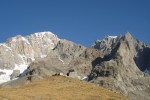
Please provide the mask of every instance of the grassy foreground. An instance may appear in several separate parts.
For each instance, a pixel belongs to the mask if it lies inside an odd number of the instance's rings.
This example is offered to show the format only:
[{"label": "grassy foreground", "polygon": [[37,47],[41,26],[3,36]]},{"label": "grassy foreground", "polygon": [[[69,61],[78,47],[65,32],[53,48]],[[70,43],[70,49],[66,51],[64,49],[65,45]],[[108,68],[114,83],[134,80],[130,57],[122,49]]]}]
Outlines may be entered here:
[{"label": "grassy foreground", "polygon": [[93,84],[78,80],[61,76],[54,76],[47,79],[34,82],[33,82],[22,87],[16,88],[1,88],[0,91],[0,100],[127,100],[127,97],[124,96],[118,93],[115,93],[107,89],[97,86]]}]

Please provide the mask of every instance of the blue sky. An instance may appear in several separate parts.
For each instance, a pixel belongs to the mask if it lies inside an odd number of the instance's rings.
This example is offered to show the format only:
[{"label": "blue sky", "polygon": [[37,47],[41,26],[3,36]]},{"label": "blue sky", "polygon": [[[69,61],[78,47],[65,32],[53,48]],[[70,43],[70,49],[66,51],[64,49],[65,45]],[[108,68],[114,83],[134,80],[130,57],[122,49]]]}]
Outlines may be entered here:
[{"label": "blue sky", "polygon": [[0,0],[0,42],[4,42],[9,38],[18,34],[26,35],[37,32],[44,31],[51,31],[57,35],[61,38],[67,39],[80,44],[90,47],[94,41],[98,39],[102,39],[108,35],[116,35],[123,34],[129,31],[135,38],[139,39],[144,42],[150,44],[150,0]]}]

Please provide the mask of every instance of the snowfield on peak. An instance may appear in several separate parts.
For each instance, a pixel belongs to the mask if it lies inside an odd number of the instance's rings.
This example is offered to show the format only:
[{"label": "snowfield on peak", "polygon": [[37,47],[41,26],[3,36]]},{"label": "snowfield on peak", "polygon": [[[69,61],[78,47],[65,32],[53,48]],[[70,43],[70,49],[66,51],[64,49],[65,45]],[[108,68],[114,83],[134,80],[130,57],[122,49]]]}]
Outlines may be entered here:
[{"label": "snowfield on peak", "polygon": [[50,35],[57,36],[55,35],[51,32],[50,31],[47,31],[43,32],[37,32],[33,34],[30,35],[36,35],[36,36],[48,34]]},{"label": "snowfield on peak", "polygon": [[113,38],[117,38],[119,36],[109,36],[107,37]]}]

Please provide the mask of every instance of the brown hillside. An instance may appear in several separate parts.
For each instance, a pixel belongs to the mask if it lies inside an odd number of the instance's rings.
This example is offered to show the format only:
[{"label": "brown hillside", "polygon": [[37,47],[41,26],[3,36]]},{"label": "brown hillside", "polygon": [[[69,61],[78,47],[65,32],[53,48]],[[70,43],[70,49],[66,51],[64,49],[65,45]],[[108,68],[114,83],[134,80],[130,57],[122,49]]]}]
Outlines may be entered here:
[{"label": "brown hillside", "polygon": [[61,76],[54,76],[44,80],[33,82],[22,87],[16,88],[1,88],[0,91],[0,100],[127,100],[127,97],[124,96],[118,93],[115,93],[111,91],[95,85],[90,83],[89,83],[74,79]]}]

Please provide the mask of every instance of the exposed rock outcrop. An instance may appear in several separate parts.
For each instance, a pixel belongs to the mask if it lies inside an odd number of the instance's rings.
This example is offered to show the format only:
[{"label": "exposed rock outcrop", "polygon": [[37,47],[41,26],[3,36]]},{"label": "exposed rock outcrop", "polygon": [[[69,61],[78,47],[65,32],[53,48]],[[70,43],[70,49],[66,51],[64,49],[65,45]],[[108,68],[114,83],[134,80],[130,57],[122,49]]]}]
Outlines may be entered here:
[{"label": "exposed rock outcrop", "polygon": [[92,63],[91,62],[98,57],[102,57],[103,58],[104,57],[104,53],[96,49],[91,48],[87,48],[89,49],[86,49],[75,59],[70,62],[68,66],[73,69],[76,71],[74,72],[77,72],[80,77],[83,78],[84,78],[84,77],[89,75],[92,69]]},{"label": "exposed rock outcrop", "polygon": [[86,48],[84,46],[73,43],[73,42],[61,39],[58,43],[56,47],[53,49],[55,53],[56,52],[60,57],[59,57],[64,63],[68,63],[69,65],[69,62],[79,56]]},{"label": "exposed rock outcrop", "polygon": [[103,40],[99,40],[95,41],[96,42],[92,45],[92,49],[93,48],[100,50],[106,54],[110,54],[113,47],[114,47],[114,43],[116,42],[119,37],[115,36],[109,36],[105,37]]}]

